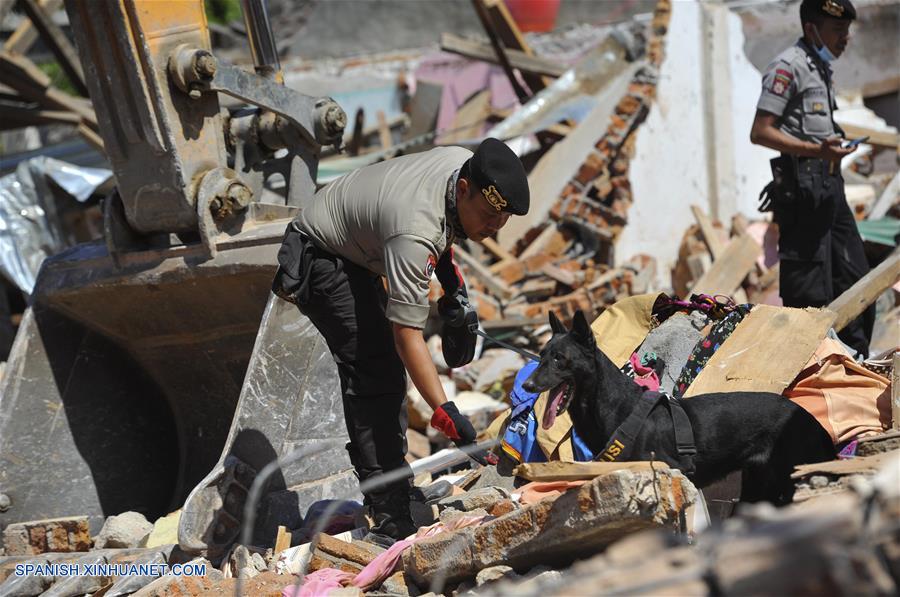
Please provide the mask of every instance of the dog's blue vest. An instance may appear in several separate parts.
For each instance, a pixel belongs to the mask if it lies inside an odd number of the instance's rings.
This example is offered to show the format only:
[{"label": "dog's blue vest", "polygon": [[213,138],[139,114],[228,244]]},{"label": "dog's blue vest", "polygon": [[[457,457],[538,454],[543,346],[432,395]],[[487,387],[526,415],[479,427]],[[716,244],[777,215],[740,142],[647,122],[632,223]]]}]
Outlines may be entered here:
[{"label": "dog's blue vest", "polygon": [[631,460],[636,442],[644,423],[654,409],[660,405],[664,405],[670,416],[674,431],[680,470],[689,477],[695,472],[693,456],[697,453],[691,423],[679,401],[663,393],[652,391],[645,391],[635,405],[631,413],[612,435],[603,451],[599,454],[596,460],[605,460],[610,462]]}]

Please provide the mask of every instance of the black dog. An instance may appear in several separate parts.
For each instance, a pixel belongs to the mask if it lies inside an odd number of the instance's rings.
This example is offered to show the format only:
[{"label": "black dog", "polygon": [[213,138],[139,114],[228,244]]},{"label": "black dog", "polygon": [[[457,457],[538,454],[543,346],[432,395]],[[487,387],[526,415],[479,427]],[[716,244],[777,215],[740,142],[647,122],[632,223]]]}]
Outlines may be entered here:
[{"label": "black dog", "polygon": [[[679,402],[691,423],[697,452],[693,459],[695,470],[690,479],[699,487],[704,487],[736,470],[743,471],[741,501],[764,501],[782,504],[792,501],[794,489],[790,476],[796,465],[833,460],[836,454],[831,438],[815,418],[802,408],[780,395],[758,392],[735,392],[698,395]],[[580,310],[575,316],[571,332],[550,312],[550,320],[553,336],[541,352],[540,364],[523,386],[529,392],[552,391],[542,424],[547,429],[559,414],[568,409],[577,432],[596,455],[603,453],[612,435],[629,416],[645,390],[622,372],[598,349],[591,328]],[[673,467],[680,467],[673,422],[667,408],[656,407],[651,411],[630,448],[629,460],[650,460],[651,454]]]}]

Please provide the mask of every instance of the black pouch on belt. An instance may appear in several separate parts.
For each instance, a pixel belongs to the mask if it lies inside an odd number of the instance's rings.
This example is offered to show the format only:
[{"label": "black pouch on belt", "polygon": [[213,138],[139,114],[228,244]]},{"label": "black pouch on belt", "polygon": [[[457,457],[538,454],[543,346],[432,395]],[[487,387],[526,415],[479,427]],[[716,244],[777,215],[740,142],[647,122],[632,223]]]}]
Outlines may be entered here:
[{"label": "black pouch on belt", "polygon": [[775,212],[787,210],[797,203],[797,171],[796,158],[789,155],[782,155],[769,161],[773,179],[760,193],[758,211],[763,212]]},{"label": "black pouch on belt", "polygon": [[287,229],[277,256],[279,268],[273,281],[272,290],[274,294],[288,301],[298,305],[304,305],[309,302],[310,294],[310,272],[316,249],[311,239],[292,222]]}]

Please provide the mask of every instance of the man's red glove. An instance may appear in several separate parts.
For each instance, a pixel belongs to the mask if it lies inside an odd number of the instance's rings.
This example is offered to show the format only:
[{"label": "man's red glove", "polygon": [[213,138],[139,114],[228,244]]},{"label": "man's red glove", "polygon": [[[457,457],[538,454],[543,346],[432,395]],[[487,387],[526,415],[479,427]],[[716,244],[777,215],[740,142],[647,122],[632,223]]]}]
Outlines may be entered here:
[{"label": "man's red glove", "polygon": [[[431,426],[444,434],[454,442],[456,446],[461,448],[476,443],[476,433],[470,421],[460,413],[454,402],[450,401],[442,405],[435,411],[431,420]],[[479,450],[468,454],[472,459],[483,465],[496,465],[499,459],[493,454],[484,450]]]}]

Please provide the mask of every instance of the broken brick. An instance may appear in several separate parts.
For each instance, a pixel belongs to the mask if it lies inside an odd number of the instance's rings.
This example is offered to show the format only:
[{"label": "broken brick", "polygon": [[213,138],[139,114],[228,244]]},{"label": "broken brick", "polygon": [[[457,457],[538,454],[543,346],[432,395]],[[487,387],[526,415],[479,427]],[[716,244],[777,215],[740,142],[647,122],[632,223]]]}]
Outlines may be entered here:
[{"label": "broken brick", "polygon": [[81,552],[88,551],[91,546],[91,540],[87,516],[51,519],[9,524],[3,532],[3,541],[6,555],[35,555],[48,552]]},{"label": "broken brick", "polygon": [[646,528],[676,525],[683,510],[695,500],[696,490],[680,472],[668,470],[650,471],[634,471],[622,470],[598,478],[553,500],[545,500],[490,521],[480,526],[444,534],[417,542],[403,556],[404,569],[419,585],[427,585],[433,575],[443,569],[449,583],[474,577],[480,569],[502,564],[521,569],[544,563],[564,564],[598,551],[621,537]]}]

